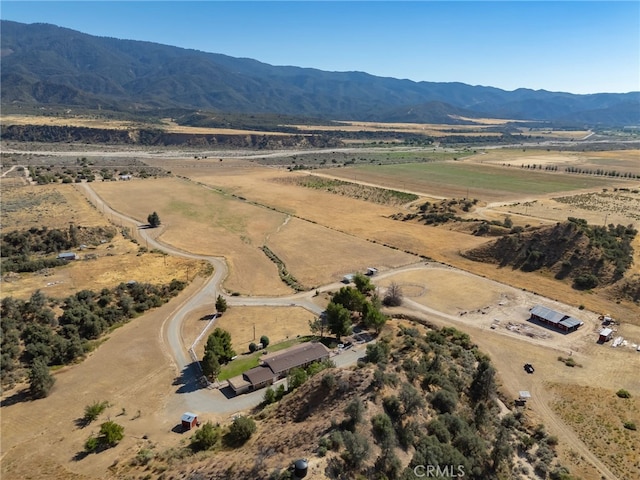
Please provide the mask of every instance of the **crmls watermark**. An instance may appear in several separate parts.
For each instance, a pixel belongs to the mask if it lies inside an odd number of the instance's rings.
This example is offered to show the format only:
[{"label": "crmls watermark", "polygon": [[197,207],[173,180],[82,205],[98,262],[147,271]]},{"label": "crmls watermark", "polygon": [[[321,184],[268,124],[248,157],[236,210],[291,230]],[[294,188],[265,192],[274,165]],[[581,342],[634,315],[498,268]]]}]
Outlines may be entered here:
[{"label": "crmls watermark", "polygon": [[464,465],[417,465],[413,470],[415,476],[419,478],[460,478],[465,476],[465,469]]}]

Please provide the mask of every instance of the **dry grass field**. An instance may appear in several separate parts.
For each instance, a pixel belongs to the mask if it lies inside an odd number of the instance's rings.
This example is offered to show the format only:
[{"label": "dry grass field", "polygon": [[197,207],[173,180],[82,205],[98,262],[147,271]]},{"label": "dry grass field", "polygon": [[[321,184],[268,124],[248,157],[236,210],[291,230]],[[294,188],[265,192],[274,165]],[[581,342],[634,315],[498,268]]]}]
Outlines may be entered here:
[{"label": "dry grass field", "polygon": [[[436,227],[391,220],[389,216],[405,208],[380,205],[276,181],[299,173],[259,166],[245,159],[203,159],[196,161],[178,155],[147,160],[184,177],[91,184],[110,206],[145,223],[148,214],[157,210],[163,223],[159,239],[187,252],[225,257],[230,269],[224,289],[248,295],[278,296],[293,293],[279,278],[276,267],[259,248],[266,244],[302,284],[311,287],[337,281],[342,275],[373,266],[381,269],[375,281],[383,287],[394,281],[401,285],[407,298],[418,304],[418,312],[398,308],[398,312],[419,316],[435,324],[452,325],[466,331],[495,364],[505,398],[513,398],[519,390],[529,390],[534,397],[526,411],[560,438],[563,461],[577,478],[598,480],[600,476],[590,464],[589,452],[571,449],[572,442],[581,437],[593,452],[614,471],[624,464],[631,470],[637,449],[637,432],[618,429],[620,420],[639,420],[637,400],[640,390],[636,380],[640,354],[629,347],[615,349],[595,343],[597,314],[607,312],[623,322],[618,331],[632,342],[640,343],[637,305],[613,302],[600,295],[573,290],[549,277],[476,263],[460,257],[459,252],[483,244],[487,239]],[[199,276],[180,297],[110,333],[109,338],[82,363],[56,371],[56,384],[48,399],[25,402],[19,388],[3,393],[1,453],[3,479],[46,478],[114,478],[117,464],[123,465],[143,447],[154,446],[158,451],[185,443],[189,439],[171,432],[185,406],[174,382],[177,374],[162,336],[163,326],[184,300],[204,283]],[[2,286],[2,295],[26,296],[36,287],[60,296],[79,288],[98,288],[130,279],[152,282],[195,274],[202,264],[152,253],[139,254],[139,246],[119,236],[95,249],[99,259],[70,265],[47,277],[32,275]],[[31,226],[105,225],[109,222],[71,185],[7,188],[1,183],[3,199],[2,226],[9,229]],[[609,220],[630,223],[637,196],[623,204],[620,195],[605,198],[606,204],[590,211],[584,202],[561,202],[552,198],[581,196],[584,185],[543,194],[505,190],[496,198],[487,187],[484,202],[501,200],[489,208],[540,223],[571,216],[597,219],[611,205]],[[231,332],[237,353],[244,352],[253,338],[265,334],[274,342],[309,333],[308,322],[314,315],[300,308],[232,307],[216,323]],[[119,446],[99,454],[73,458],[96,427],[78,428],[75,423],[88,403],[105,399],[113,404],[100,420],[109,417],[126,426],[125,439]],[[506,329],[509,322],[526,325],[526,311],[538,300],[533,291],[586,322],[576,334],[563,335],[540,328]],[[535,152],[550,162],[608,162],[621,170],[635,167],[633,153],[583,154]],[[199,334],[213,308],[212,303],[190,313],[182,328],[182,343],[188,347]],[[480,275],[476,276],[440,266],[386,277],[387,270],[417,262],[417,254]],[[467,162],[476,168],[489,159],[496,171],[508,153],[493,151]],[[432,184],[406,177],[407,188],[423,196],[437,195]],[[589,192],[633,183],[590,178]],[[626,411],[610,395],[624,387],[635,395]],[[467,192],[463,185],[441,185],[438,191],[453,196]],[[380,176],[369,180],[396,188],[402,180]],[[570,354],[581,367],[570,368],[556,359]],[[527,375],[521,367],[526,361],[536,364],[535,375]],[[327,174],[353,175],[348,168],[330,169]],[[207,413],[201,419],[223,420],[219,415]],[[451,318],[434,315],[429,309],[439,310]],[[611,449],[599,444],[601,438],[612,443]],[[636,238],[636,270],[640,244]],[[593,420],[577,421],[593,414]],[[499,327],[490,328],[497,318]]]},{"label": "dry grass field", "polygon": [[625,423],[630,422],[640,429],[640,399],[637,395],[630,398],[619,398],[613,390],[601,388],[597,386],[571,385],[554,383],[549,385],[555,396],[552,406],[565,422],[575,430],[594,453],[598,455],[619,478],[640,478],[640,443],[638,430],[625,428]]},{"label": "dry grass field", "polygon": [[[216,328],[222,328],[230,333],[234,350],[239,355],[247,353],[249,344],[253,342],[258,343],[262,334],[268,336],[270,343],[274,344],[301,336],[310,335],[309,321],[314,319],[314,315],[308,311],[298,307],[248,307],[234,306],[217,319],[197,345],[196,352],[199,357],[203,357],[207,336]],[[191,346],[207,325],[211,314],[215,309],[210,305],[191,312],[183,324],[182,333],[185,345]]]}]

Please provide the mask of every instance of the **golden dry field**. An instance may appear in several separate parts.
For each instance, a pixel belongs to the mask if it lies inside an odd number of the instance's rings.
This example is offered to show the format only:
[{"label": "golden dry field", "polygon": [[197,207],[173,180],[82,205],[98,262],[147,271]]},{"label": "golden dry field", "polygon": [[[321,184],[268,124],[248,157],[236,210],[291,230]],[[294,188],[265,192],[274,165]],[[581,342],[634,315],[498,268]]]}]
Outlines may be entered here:
[{"label": "golden dry field", "polygon": [[[533,396],[526,412],[546,425],[549,433],[559,436],[563,461],[577,478],[600,479],[591,455],[617,472],[612,462],[633,462],[635,432],[612,427],[600,436],[599,424],[627,419],[639,422],[636,399],[627,413],[611,397],[619,387],[628,389],[637,400],[640,390],[636,380],[640,354],[629,347],[615,349],[595,343],[598,313],[608,313],[624,323],[617,328],[629,340],[640,344],[639,306],[624,301],[617,303],[600,294],[575,290],[547,275],[527,273],[466,260],[460,253],[491,240],[459,231],[393,220],[389,217],[410,207],[382,205],[282,182],[282,178],[310,174],[269,167],[221,153],[214,158],[193,160],[193,154],[145,158],[146,163],[172,171],[173,177],[122,182],[95,182],[90,185],[110,207],[145,224],[148,213],[158,211],[163,225],[156,233],[159,240],[191,254],[224,257],[230,270],[223,284],[225,292],[251,296],[285,296],[294,292],[280,280],[276,265],[260,250],[264,244],[284,262],[288,271],[303,285],[312,288],[339,281],[343,275],[374,266],[381,271],[374,281],[381,289],[396,281],[415,307],[395,310],[437,325],[452,325],[466,332],[495,363],[504,399],[510,400],[521,390],[529,390]],[[2,284],[2,296],[26,297],[35,289],[62,296],[82,288],[97,289],[133,279],[154,283],[173,278],[192,280],[185,294],[117,329],[84,362],[58,370],[52,395],[43,400],[25,401],[23,385],[2,394],[2,477],[8,479],[39,478],[112,478],[142,447],[161,451],[188,442],[188,436],[171,431],[186,408],[180,377],[164,337],[166,324],[204,284],[203,262],[140,252],[140,246],[120,236],[90,251],[98,258],[68,265],[47,275],[30,274]],[[588,185],[541,193],[504,188],[498,194],[485,187],[477,213],[498,219],[510,214],[518,225],[555,222],[570,216],[597,220],[604,215],[612,222],[636,224],[638,194],[613,192],[621,186],[637,188],[639,182],[598,178]],[[2,228],[15,229],[33,226],[66,227],[70,224],[96,226],[120,223],[92,206],[74,185],[26,186],[9,188],[2,182]],[[272,343],[309,333],[308,321],[315,315],[298,307],[231,307],[215,324],[230,331],[237,353],[244,352],[255,336],[268,335]],[[635,151],[574,153],[570,152],[524,152],[492,150],[459,163],[498,172],[516,170],[500,166],[512,157],[512,164],[575,165],[607,164],[623,171],[637,171]],[[422,202],[441,196],[465,196],[468,190],[462,184],[438,185],[406,175],[390,177],[347,167],[323,170],[322,174],[414,192]],[[82,429],[75,424],[87,403],[107,399],[112,405],[101,419],[112,418],[127,427],[123,443],[98,455],[77,456],[95,425]],[[585,320],[585,326],[575,334],[563,335],[542,328],[509,330],[508,322],[523,323],[532,304],[540,300]],[[199,335],[213,309],[213,297],[187,315],[179,333],[185,351]],[[200,420],[225,421],[229,415],[203,412]],[[571,355],[580,366],[570,368],[556,358]],[[521,365],[535,362],[536,374],[527,376]],[[638,271],[640,239],[636,239],[634,271]],[[609,449],[597,443],[601,437],[616,445]],[[570,447],[582,438],[590,449]],[[597,195],[597,203],[581,199],[580,195]],[[594,412],[594,419],[584,423],[576,420]],[[196,351],[202,356],[203,342]]]}]

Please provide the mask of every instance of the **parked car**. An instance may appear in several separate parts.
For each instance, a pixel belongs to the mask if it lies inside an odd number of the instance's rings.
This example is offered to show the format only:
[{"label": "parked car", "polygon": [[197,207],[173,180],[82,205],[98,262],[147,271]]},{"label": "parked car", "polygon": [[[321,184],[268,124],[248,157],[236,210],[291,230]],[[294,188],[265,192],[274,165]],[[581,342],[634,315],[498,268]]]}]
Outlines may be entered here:
[{"label": "parked car", "polygon": [[532,364],[530,364],[528,363],[524,365],[524,369],[527,373],[531,374],[534,373],[535,370]]}]

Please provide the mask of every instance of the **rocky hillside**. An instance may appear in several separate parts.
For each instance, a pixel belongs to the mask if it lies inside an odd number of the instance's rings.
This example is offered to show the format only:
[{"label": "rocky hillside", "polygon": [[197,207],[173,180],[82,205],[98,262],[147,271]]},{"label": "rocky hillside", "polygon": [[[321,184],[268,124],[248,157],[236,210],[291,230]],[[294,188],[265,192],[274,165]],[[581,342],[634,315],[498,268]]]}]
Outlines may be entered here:
[{"label": "rocky hillside", "polygon": [[446,479],[453,476],[482,480],[532,478],[522,473],[534,471],[546,479],[548,474],[568,480],[572,478],[557,462],[555,450],[557,439],[548,435],[540,425],[534,426],[523,412],[501,413],[497,401],[495,371],[488,358],[480,352],[467,335],[452,328],[433,330],[405,321],[398,321],[386,328],[376,343],[367,345],[365,358],[351,369],[328,368],[314,374],[291,392],[285,393],[280,387],[281,400],[257,408],[252,415],[255,426],[242,446],[227,443],[226,426],[216,426],[220,433],[195,455],[189,447],[180,447],[167,452],[154,451],[152,445],[127,466],[121,462],[114,473],[123,478],[138,478],[145,473],[148,479],[162,472],[164,478],[251,479],[285,480],[293,478],[289,465],[297,459],[308,459],[310,479],[414,479],[427,465],[439,466]]},{"label": "rocky hillside", "polygon": [[609,285],[621,279],[633,260],[633,250],[631,243],[637,232],[632,226],[615,225],[603,226],[591,226],[584,220],[570,217],[567,221],[532,231],[521,232],[504,236],[479,248],[464,253],[465,257],[478,261],[498,264],[502,267],[510,266],[515,269],[526,271],[546,270],[554,274],[557,279],[568,279],[572,281],[574,288],[585,289]]}]

